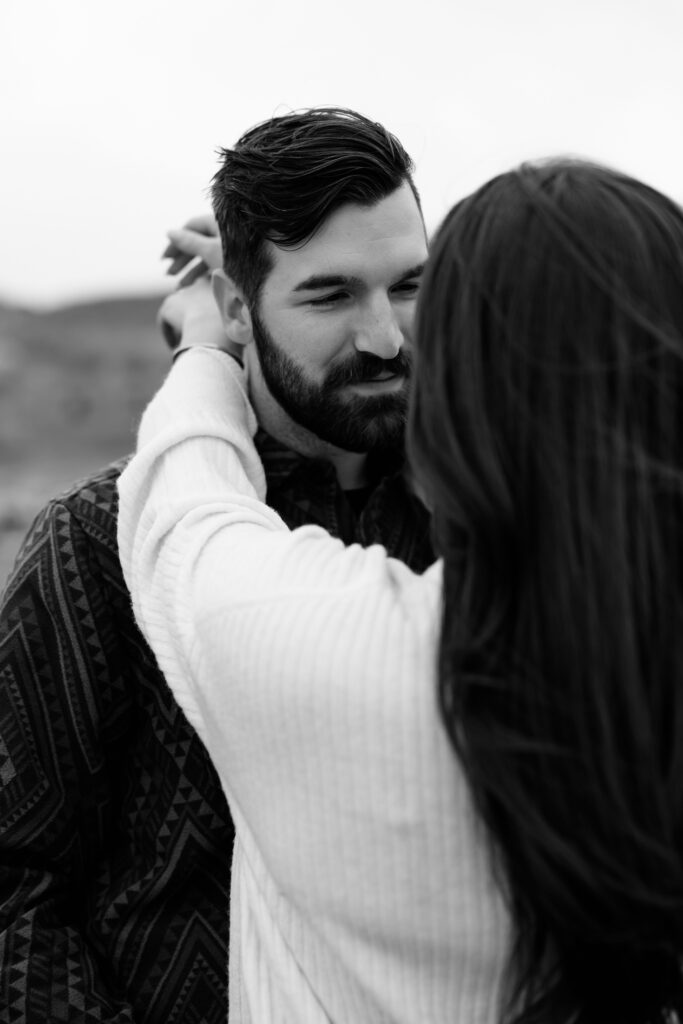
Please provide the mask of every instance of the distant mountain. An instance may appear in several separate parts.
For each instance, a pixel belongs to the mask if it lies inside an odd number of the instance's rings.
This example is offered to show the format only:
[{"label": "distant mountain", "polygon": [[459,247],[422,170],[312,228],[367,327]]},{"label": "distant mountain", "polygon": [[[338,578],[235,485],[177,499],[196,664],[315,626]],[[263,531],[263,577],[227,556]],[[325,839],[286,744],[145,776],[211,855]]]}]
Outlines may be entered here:
[{"label": "distant mountain", "polygon": [[49,317],[54,323],[65,322],[71,324],[113,322],[121,324],[139,325],[153,323],[160,304],[165,294],[161,292],[157,294],[113,297],[105,297],[62,306],[46,313],[42,312],[35,314],[41,317]]},{"label": "distant mountain", "polygon": [[65,306],[49,312],[35,311],[0,302],[0,587],[21,537],[44,501],[75,479],[130,450],[141,411],[158,386],[169,365],[168,352],[154,323],[163,294],[144,296],[121,296]]},{"label": "distant mountain", "polygon": [[13,334],[29,335],[46,328],[47,334],[51,336],[56,332],[62,334],[102,328],[138,329],[153,326],[158,309],[166,293],[161,292],[157,294],[110,297],[62,305],[49,310],[39,310],[18,306],[0,299],[0,334],[8,331]]}]

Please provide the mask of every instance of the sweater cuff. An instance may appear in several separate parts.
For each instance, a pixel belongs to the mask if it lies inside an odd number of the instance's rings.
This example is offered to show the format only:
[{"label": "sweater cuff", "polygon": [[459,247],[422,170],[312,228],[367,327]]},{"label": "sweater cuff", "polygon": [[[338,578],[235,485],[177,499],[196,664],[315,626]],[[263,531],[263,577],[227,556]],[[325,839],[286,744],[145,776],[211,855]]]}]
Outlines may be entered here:
[{"label": "sweater cuff", "polygon": [[205,344],[199,345],[185,344],[181,344],[173,350],[172,357],[172,363],[175,363],[177,358],[184,353],[196,348],[215,350],[228,355],[236,361],[241,368],[244,368],[244,363],[242,358],[235,352],[228,349],[222,345],[216,344]]},{"label": "sweater cuff", "polygon": [[195,346],[186,351],[183,357],[173,364],[162,386],[143,414],[138,436],[138,450],[154,438],[172,428],[181,434],[184,425],[193,427],[192,434],[199,422],[208,421],[214,424],[219,422],[254,436],[258,425],[246,391],[246,374],[234,358],[227,358],[224,350]]}]

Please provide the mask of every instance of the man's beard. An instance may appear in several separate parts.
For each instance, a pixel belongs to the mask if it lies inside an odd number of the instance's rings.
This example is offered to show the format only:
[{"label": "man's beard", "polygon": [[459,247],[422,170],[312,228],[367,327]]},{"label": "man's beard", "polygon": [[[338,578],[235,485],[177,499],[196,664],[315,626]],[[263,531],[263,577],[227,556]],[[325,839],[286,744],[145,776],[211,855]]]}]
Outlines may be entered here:
[{"label": "man's beard", "polygon": [[408,406],[408,387],[397,392],[363,396],[346,392],[346,385],[367,381],[381,373],[399,374],[409,379],[412,359],[402,348],[393,359],[385,360],[372,354],[359,352],[331,368],[320,386],[307,380],[302,370],[277,344],[254,309],[251,315],[253,335],[264,380],[271,394],[292,420],[324,441],[344,450],[361,453],[381,450],[390,451],[402,450]]}]

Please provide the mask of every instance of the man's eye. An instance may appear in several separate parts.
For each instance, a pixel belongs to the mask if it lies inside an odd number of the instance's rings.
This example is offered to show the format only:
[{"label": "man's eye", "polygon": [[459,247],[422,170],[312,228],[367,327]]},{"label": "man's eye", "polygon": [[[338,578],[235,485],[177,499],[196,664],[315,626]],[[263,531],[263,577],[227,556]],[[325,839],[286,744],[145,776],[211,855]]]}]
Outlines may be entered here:
[{"label": "man's eye", "polygon": [[418,292],[420,283],[418,279],[413,281],[404,282],[396,286],[393,291],[402,295],[409,296],[416,294]]},{"label": "man's eye", "polygon": [[347,297],[347,293],[343,292],[335,292],[316,299],[309,300],[309,305],[316,306],[332,305],[342,300]]}]

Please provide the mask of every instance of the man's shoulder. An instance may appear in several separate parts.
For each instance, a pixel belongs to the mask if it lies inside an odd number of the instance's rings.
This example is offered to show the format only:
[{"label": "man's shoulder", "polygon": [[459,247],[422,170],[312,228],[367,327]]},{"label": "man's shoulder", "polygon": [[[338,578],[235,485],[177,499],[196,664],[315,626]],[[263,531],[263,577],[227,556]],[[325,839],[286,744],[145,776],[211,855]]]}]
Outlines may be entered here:
[{"label": "man's shoulder", "polygon": [[79,507],[83,505],[102,506],[108,508],[112,505],[117,506],[118,502],[117,491],[118,479],[130,460],[130,454],[108,464],[93,473],[78,479],[60,492],[51,500],[50,505],[61,504],[69,508]]},{"label": "man's shoulder", "polygon": [[103,524],[109,521],[115,525],[118,508],[118,479],[130,460],[130,456],[125,456],[105,466],[93,473],[78,479],[59,492],[46,503],[39,516],[48,519],[65,514],[74,516],[85,524],[94,521]]},{"label": "man's shoulder", "polygon": [[28,531],[16,559],[13,577],[22,576],[29,566],[37,560],[43,561],[47,558],[63,562],[75,557],[82,567],[84,551],[98,550],[98,560],[105,559],[107,563],[118,564],[117,535],[118,492],[117,482],[131,456],[127,456],[110,463],[99,470],[75,481],[48,501],[38,513]]}]

